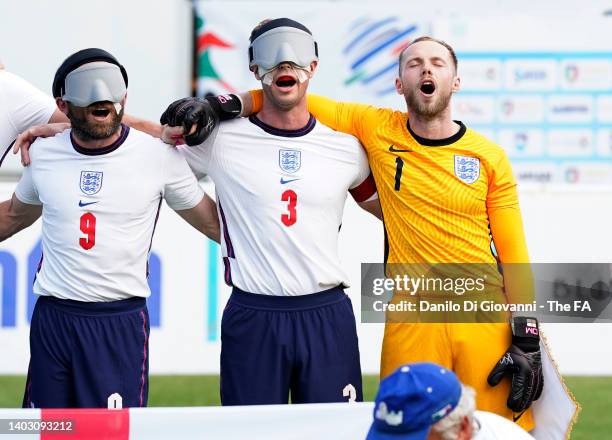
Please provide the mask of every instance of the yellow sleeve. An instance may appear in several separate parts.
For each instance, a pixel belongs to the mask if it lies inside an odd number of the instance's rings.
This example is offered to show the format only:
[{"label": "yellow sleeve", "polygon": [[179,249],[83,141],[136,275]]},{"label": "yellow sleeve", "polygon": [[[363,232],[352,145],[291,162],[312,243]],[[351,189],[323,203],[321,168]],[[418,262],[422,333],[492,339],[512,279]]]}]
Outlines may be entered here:
[{"label": "yellow sleeve", "polygon": [[252,113],[256,113],[260,112],[263,106],[263,93],[262,89],[257,89],[255,90],[250,90],[249,93],[251,97],[252,101]]},{"label": "yellow sleeve", "polygon": [[[370,105],[339,102],[322,96],[311,94],[307,94],[309,112],[313,114],[316,119],[335,130],[350,134],[358,138],[363,142],[363,137],[373,129],[377,124],[377,116],[371,117],[380,110]],[[259,89],[250,91],[253,103],[253,113],[257,113],[261,110],[263,102],[263,91]]]},{"label": "yellow sleeve", "polygon": [[508,158],[504,153],[491,172],[492,176],[489,186],[489,193],[487,199],[487,208],[491,232],[494,244],[501,262],[504,276],[504,283],[506,295],[510,303],[529,303],[534,300],[533,274],[531,270],[521,214],[519,206],[516,185]]},{"label": "yellow sleeve", "polygon": [[499,257],[502,263],[529,263],[529,259],[523,227],[520,209],[518,205],[512,207],[508,207],[489,209],[489,219],[492,237]]},{"label": "yellow sleeve", "polygon": [[518,198],[516,190],[516,182],[514,178],[509,160],[506,154],[501,150],[496,161],[492,163],[489,173],[488,191],[486,204],[488,209],[507,207],[518,206]]},{"label": "yellow sleeve", "polygon": [[489,172],[490,176],[486,205],[493,239],[500,259],[503,263],[528,263],[529,261],[518,200],[517,185],[512,172],[510,162],[505,153],[501,152],[498,160],[494,163]]},{"label": "yellow sleeve", "polygon": [[505,294],[509,303],[524,304],[530,303],[535,299],[534,282],[527,249],[520,210],[518,205],[513,207],[496,208],[489,211],[489,219],[492,237],[502,266]]}]

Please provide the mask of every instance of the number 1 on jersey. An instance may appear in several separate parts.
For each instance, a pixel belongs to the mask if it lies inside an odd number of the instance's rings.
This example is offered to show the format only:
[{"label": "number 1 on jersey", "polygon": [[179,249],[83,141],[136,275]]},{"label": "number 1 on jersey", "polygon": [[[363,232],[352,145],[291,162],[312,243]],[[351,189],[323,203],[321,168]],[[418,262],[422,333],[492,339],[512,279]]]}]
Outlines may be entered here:
[{"label": "number 1 on jersey", "polygon": [[80,218],[80,230],[88,236],[85,238],[83,237],[79,238],[79,244],[83,249],[88,250],[95,246],[95,237],[96,217],[91,213],[90,212],[83,214]]},{"label": "number 1 on jersey", "polygon": [[296,223],[297,219],[296,205],[297,203],[297,194],[292,190],[287,190],[282,193],[281,201],[288,202],[287,209],[289,213],[281,215],[281,220],[284,225],[288,227]]},{"label": "number 1 on jersey", "polygon": [[400,157],[396,157],[396,166],[395,183],[394,187],[395,191],[399,191],[400,189],[402,172],[404,163],[402,159]]}]

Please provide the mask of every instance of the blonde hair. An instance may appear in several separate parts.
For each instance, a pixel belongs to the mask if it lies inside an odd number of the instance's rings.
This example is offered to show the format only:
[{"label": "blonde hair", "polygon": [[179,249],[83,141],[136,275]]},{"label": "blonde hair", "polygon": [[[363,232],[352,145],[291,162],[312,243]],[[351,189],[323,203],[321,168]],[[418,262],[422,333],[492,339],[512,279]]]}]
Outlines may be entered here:
[{"label": "blonde hair", "polygon": [[403,59],[408,48],[414,44],[419,42],[426,41],[432,41],[441,45],[447,49],[451,57],[454,67],[456,73],[458,65],[458,60],[454,50],[449,44],[442,40],[438,39],[428,36],[422,36],[410,42],[407,46],[402,49],[399,56],[399,72],[401,76],[401,72],[403,63]]}]

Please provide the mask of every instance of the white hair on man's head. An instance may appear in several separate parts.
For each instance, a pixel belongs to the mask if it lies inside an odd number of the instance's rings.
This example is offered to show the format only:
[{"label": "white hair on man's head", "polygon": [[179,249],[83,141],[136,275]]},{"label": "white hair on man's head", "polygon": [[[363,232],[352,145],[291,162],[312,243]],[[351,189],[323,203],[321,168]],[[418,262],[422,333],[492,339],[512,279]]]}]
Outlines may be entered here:
[{"label": "white hair on man's head", "polygon": [[431,429],[440,435],[443,440],[455,440],[459,432],[463,418],[467,416],[473,428],[473,432],[476,433],[478,429],[478,425],[474,420],[474,413],[476,409],[475,396],[475,391],[472,387],[461,384],[461,388],[462,390],[460,399],[456,407],[445,417],[433,425]]}]

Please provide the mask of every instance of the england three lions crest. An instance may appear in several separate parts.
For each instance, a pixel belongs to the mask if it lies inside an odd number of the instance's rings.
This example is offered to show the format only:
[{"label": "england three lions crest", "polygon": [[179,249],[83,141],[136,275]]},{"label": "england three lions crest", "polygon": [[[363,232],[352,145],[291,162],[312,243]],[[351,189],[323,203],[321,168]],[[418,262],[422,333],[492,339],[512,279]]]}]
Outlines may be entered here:
[{"label": "england three lions crest", "polygon": [[93,195],[99,192],[101,188],[103,179],[103,172],[93,171],[81,171],[80,182],[80,188],[83,193],[87,195]]},{"label": "england three lions crest", "polygon": [[298,171],[301,167],[301,150],[283,149],[279,149],[279,165],[281,170],[287,173],[294,173]]},{"label": "england three lions crest", "polygon": [[454,158],[454,170],[455,174],[459,179],[468,184],[472,184],[478,180],[480,176],[480,162],[478,158],[471,157],[467,156],[455,155]]}]

